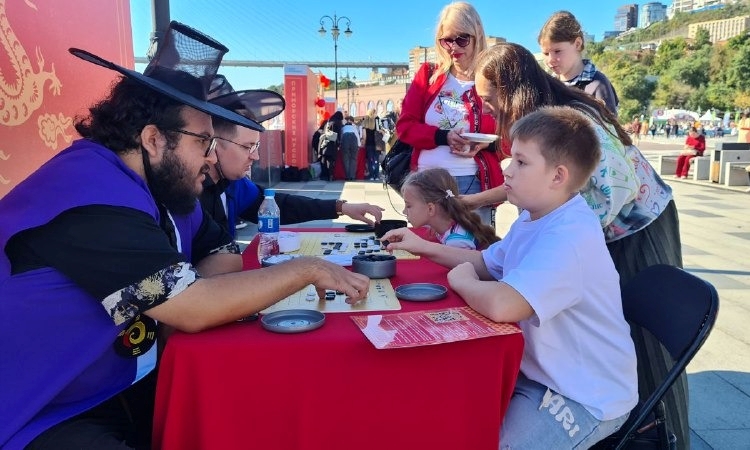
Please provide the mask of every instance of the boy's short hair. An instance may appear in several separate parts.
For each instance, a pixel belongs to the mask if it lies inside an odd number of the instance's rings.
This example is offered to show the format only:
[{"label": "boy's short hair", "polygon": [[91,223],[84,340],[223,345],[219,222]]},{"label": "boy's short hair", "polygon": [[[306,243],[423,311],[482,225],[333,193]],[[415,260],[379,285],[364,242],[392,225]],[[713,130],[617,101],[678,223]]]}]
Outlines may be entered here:
[{"label": "boy's short hair", "polygon": [[542,155],[549,166],[565,165],[569,170],[572,186],[576,189],[580,189],[586,184],[601,158],[600,142],[590,120],[582,113],[573,108],[564,106],[548,106],[539,109],[523,117],[512,126],[510,133],[511,140],[530,141],[536,143],[539,147]]}]

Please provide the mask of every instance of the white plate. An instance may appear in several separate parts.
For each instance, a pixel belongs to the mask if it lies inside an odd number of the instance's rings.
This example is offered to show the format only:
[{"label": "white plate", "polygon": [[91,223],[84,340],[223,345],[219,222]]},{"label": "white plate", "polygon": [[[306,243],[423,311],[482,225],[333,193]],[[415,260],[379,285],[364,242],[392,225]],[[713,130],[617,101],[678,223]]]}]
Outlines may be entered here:
[{"label": "white plate", "polygon": [[460,135],[464,138],[469,140],[473,142],[486,143],[493,142],[498,139],[498,136],[493,134],[473,133],[463,133]]}]

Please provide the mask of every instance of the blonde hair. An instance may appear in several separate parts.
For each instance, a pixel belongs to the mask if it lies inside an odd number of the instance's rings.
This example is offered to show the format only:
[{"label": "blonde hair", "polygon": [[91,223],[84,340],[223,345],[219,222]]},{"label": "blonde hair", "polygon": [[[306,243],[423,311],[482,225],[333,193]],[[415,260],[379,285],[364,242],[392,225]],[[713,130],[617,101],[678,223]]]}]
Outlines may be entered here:
[{"label": "blonde hair", "polygon": [[477,248],[482,249],[499,240],[493,228],[482,223],[480,216],[473,212],[469,208],[458,196],[459,192],[456,180],[448,171],[442,168],[434,168],[410,173],[405,180],[402,189],[408,186],[414,187],[425,203],[433,203],[458,224],[473,235],[477,243]]},{"label": "blonde hair", "polygon": [[437,58],[437,67],[430,80],[430,83],[434,82],[440,75],[448,72],[452,66],[453,62],[449,52],[440,45],[439,40],[442,36],[443,29],[448,25],[451,25],[462,33],[470,34],[472,38],[470,45],[474,50],[473,54],[475,58],[482,51],[486,48],[486,37],[482,22],[476,9],[470,4],[466,2],[454,2],[445,6],[440,13],[436,29],[435,38],[435,46]]}]

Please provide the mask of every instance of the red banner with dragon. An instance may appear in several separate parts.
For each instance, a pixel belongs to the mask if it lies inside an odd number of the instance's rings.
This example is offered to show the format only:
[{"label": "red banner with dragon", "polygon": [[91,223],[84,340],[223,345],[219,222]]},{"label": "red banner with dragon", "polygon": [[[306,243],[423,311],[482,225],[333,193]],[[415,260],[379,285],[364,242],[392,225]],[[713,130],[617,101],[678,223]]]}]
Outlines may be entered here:
[{"label": "red banner with dragon", "polygon": [[50,0],[0,0],[0,111],[0,198],[42,164],[79,137],[73,126],[75,117],[85,115],[89,106],[106,94],[115,77],[114,72],[94,66],[70,55],[68,47],[82,48],[126,67],[134,67],[129,0],[77,0],[73,2]]}]

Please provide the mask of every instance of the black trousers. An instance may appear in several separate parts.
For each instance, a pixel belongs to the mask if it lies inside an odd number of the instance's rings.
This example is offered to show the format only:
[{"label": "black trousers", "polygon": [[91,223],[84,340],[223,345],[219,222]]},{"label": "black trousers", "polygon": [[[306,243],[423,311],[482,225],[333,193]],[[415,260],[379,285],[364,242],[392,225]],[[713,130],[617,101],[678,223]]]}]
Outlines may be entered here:
[{"label": "black trousers", "polygon": [[[620,277],[621,286],[625,285],[635,274],[651,265],[664,264],[682,267],[682,257],[678,215],[674,201],[671,201],[657,219],[642,230],[607,245]],[[638,370],[639,396],[643,399],[656,388],[674,363],[669,353],[648,331],[631,324],[631,333],[639,363]],[[688,412],[688,386],[686,373],[684,371],[665,396],[666,417],[669,429],[673,431],[677,438],[677,448],[690,449],[690,436]]]},{"label": "black trousers", "polygon": [[320,179],[328,181],[333,181],[334,169],[335,163],[337,156],[338,151],[335,145],[332,149],[330,146],[326,150],[321,156],[319,160],[321,164],[321,174]]},{"label": "black trousers", "polygon": [[56,425],[48,429],[36,438],[27,446],[25,450],[106,450],[149,449],[151,445],[156,378],[155,370],[124,391],[89,410]]}]

